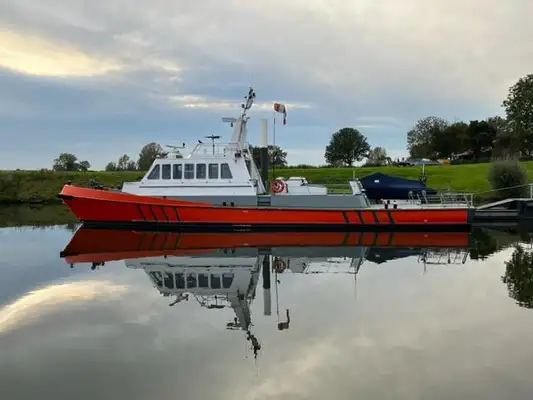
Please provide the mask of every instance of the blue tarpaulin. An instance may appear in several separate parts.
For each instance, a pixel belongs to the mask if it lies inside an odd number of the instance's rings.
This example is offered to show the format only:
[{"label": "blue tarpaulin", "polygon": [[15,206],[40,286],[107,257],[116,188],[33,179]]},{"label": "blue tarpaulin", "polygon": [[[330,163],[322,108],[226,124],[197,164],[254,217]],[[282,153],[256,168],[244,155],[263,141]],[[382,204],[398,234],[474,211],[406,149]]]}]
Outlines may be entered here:
[{"label": "blue tarpaulin", "polygon": [[359,179],[366,192],[368,198],[373,200],[376,199],[405,199],[405,200],[409,199],[409,190],[416,194],[425,190],[428,195],[436,193],[436,191],[425,186],[425,184],[418,180],[414,180],[391,176],[378,172]]}]

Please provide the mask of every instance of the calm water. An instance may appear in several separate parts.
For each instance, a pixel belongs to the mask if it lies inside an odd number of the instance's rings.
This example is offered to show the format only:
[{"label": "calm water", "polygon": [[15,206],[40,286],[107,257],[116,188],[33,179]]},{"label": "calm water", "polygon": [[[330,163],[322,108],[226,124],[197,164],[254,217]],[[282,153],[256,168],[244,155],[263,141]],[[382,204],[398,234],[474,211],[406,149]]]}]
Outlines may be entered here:
[{"label": "calm water", "polygon": [[[122,399],[324,399],[332,396],[336,399],[531,399],[533,392],[532,370],[533,298],[532,260],[527,242],[522,253],[513,253],[517,236],[483,232],[468,240],[470,249],[328,248],[277,248],[260,252],[276,254],[275,272],[270,275],[270,315],[261,267],[264,256],[257,256],[257,248],[239,249],[234,253],[198,252],[157,258],[111,261],[101,265],[77,263],[72,266],[58,255],[72,239],[73,230],[62,226],[43,229],[28,227],[0,228],[0,399],[7,399]],[[94,238],[84,251],[107,245],[108,256],[128,243],[100,243]],[[197,286],[171,307],[185,290],[175,288],[185,284]],[[253,342],[260,346],[254,359]]]}]

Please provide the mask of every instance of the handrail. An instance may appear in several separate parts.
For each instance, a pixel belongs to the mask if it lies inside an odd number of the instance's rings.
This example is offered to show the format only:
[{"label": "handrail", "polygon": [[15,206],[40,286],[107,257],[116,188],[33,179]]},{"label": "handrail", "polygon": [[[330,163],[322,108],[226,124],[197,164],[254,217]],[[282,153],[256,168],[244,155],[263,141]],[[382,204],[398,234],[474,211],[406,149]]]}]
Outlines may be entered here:
[{"label": "handrail", "polygon": [[[221,142],[213,144],[211,143],[200,143],[196,144],[190,154],[193,155],[197,155],[208,156],[228,154],[228,151],[242,151],[249,150],[249,145],[243,145],[237,142],[219,143]],[[200,151],[203,150],[203,152]]]},{"label": "handrail", "polygon": [[486,191],[472,193],[475,195],[485,194],[490,193],[502,191],[519,188],[524,187],[529,187],[530,189],[530,198],[533,198],[533,183],[530,183],[526,184],[516,185],[512,186],[498,189],[494,189]]}]

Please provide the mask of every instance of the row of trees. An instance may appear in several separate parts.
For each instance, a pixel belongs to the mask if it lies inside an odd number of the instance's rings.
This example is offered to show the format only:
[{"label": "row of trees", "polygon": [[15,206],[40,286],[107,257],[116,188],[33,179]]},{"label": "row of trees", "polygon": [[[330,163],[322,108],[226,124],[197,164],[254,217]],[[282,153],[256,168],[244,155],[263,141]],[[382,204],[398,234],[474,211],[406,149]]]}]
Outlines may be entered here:
[{"label": "row of trees", "polygon": [[450,122],[435,116],[431,116],[420,120],[407,132],[407,142],[410,156],[414,158],[428,158],[432,159],[443,158],[456,158],[460,156],[475,161],[493,156],[533,156],[533,73],[518,80],[509,90],[507,97],[501,104],[505,111],[505,117],[498,116],[490,117],[484,120],[474,120],[467,122],[460,121]]},{"label": "row of trees", "polygon": [[[387,158],[385,149],[378,147],[371,149],[365,136],[356,129],[352,128],[344,128],[332,135],[331,142],[326,148],[326,162],[332,166],[352,165],[356,162],[368,157],[368,163],[379,164]],[[126,153],[116,161],[109,162],[105,167],[105,171],[131,171],[138,170],[147,171],[155,159],[167,154],[159,144],[153,142],[144,146],[140,152],[137,161],[132,160]],[[54,170],[75,171],[80,171],[89,169],[91,165],[88,161],[79,161],[75,155],[70,153],[62,153],[54,162]],[[269,166],[281,168],[287,167],[287,152],[277,145],[268,145]],[[260,147],[250,146],[255,165],[260,165]]]}]

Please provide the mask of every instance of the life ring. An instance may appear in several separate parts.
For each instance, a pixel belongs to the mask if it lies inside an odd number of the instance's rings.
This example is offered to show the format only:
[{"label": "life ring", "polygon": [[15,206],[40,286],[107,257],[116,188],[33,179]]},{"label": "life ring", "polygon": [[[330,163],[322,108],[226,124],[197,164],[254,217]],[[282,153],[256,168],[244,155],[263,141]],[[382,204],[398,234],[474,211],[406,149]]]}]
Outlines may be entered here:
[{"label": "life ring", "polygon": [[284,181],[280,180],[273,180],[271,184],[271,191],[274,193],[280,193],[286,190],[286,185]]}]

